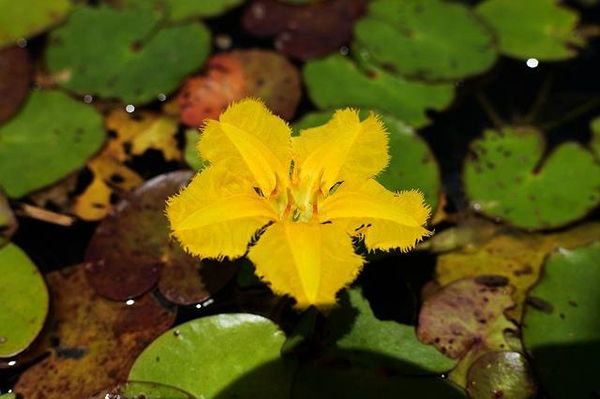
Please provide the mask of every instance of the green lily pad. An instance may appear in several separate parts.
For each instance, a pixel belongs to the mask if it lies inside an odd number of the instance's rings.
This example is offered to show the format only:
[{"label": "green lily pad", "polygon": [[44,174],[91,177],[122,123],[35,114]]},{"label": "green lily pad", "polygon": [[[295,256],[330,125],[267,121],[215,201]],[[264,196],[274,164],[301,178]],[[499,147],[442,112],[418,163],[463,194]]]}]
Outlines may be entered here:
[{"label": "green lily pad", "polygon": [[[424,194],[427,204],[431,207],[432,211],[436,211],[441,192],[441,185],[440,174],[436,159],[428,145],[412,128],[396,118],[386,115],[381,116],[389,134],[389,151],[391,158],[387,168],[377,176],[377,180],[389,190],[396,191],[418,189]],[[330,118],[334,111],[312,112],[293,125],[296,133],[300,130],[325,124]],[[361,118],[366,117],[367,112],[361,112]],[[378,113],[377,109],[372,111]]]},{"label": "green lily pad", "polygon": [[445,80],[456,80],[485,71],[492,66],[496,59],[496,51],[493,45],[493,36],[487,28],[466,6],[439,0],[410,0],[406,1],[386,0],[377,0],[370,3],[367,16],[359,21],[355,27],[355,38],[359,49],[368,53],[374,62],[405,77],[434,81]]},{"label": "green lily pad", "polygon": [[524,355],[518,352],[500,351],[486,353],[475,361],[469,370],[468,375],[468,383],[467,388],[470,398],[475,399],[505,398],[518,399],[529,399],[533,397],[536,391],[536,387],[531,376],[528,363]]},{"label": "green lily pad", "polygon": [[55,182],[82,166],[88,158],[99,149],[105,137],[101,117],[92,107],[77,101],[62,93],[55,91],[34,91],[29,98],[23,110],[14,118],[0,127],[0,183],[9,197],[16,198]]},{"label": "green lily pad", "polygon": [[548,61],[565,59],[577,55],[571,46],[581,44],[583,40],[576,38],[574,30],[578,22],[578,13],[561,6],[554,0],[529,0],[525,1],[503,0],[486,0],[477,7],[477,12],[496,32],[500,52],[509,56],[522,59],[535,58]]},{"label": "green lily pad", "polygon": [[448,106],[454,97],[454,86],[449,84],[429,84],[407,80],[371,66],[366,69],[360,69],[352,61],[342,56],[336,55],[319,60],[310,62],[305,65],[303,73],[309,96],[316,105],[322,109],[340,108],[350,106],[367,109],[375,109],[406,122],[415,127],[419,127],[429,123],[425,112],[430,109],[440,110]]},{"label": "green lily pad", "polygon": [[530,302],[533,306],[528,307],[525,314],[523,329],[523,339],[525,347],[532,356],[534,366],[543,386],[556,398],[578,398],[593,397],[598,390],[598,359],[600,355],[600,294],[594,282],[600,281],[600,242],[587,247],[571,250],[561,249],[547,261],[542,279],[530,293]]},{"label": "green lily pad", "polygon": [[560,227],[583,217],[600,203],[600,166],[589,151],[574,142],[565,143],[556,148],[540,163],[545,151],[544,139],[538,131],[532,128],[506,128],[500,132],[489,130],[484,133],[484,137],[475,141],[471,146],[472,156],[467,159],[464,171],[465,191],[474,209],[490,217],[502,219],[520,228],[535,229],[543,229]]},{"label": "green lily pad", "polygon": [[[281,348],[285,340],[285,336],[274,323],[262,317],[249,314],[220,314],[190,321],[167,332],[152,343],[138,358],[132,368],[129,376],[130,380],[155,382],[173,386],[190,393],[197,397],[209,399],[215,397],[242,376],[263,365],[278,359]],[[292,367],[285,367],[282,362],[281,367],[273,369],[267,374],[262,374],[240,386],[236,397],[254,397],[287,398],[290,390]],[[259,396],[254,395],[259,392]]]},{"label": "green lily pad", "polygon": [[434,398],[439,399],[466,398],[464,392],[448,381],[438,377],[408,376],[391,373],[387,370],[357,366],[346,362],[327,359],[318,363],[304,365],[298,372],[295,379],[291,398],[302,398],[327,399],[333,398],[358,399],[375,397],[384,399],[401,398]]},{"label": "green lily pad", "polygon": [[55,0],[51,1],[43,0],[22,0],[18,1],[8,0],[0,0],[0,47],[13,43],[22,38],[27,38],[42,32],[48,28],[61,22],[71,9],[71,0]]},{"label": "green lily pad", "polygon": [[352,316],[352,312],[358,312],[348,332],[340,337],[336,343],[337,347],[344,350],[368,353],[389,357],[394,368],[413,374],[439,374],[453,368],[456,362],[440,353],[435,347],[421,343],[416,336],[415,327],[398,323],[394,321],[384,321],[377,319],[373,313],[369,304],[358,289],[348,290],[349,304],[332,312],[329,322],[333,328],[346,324],[348,318]]},{"label": "green lily pad", "polygon": [[47,66],[62,86],[79,94],[93,94],[103,97],[116,97],[124,101],[135,104],[152,101],[161,93],[167,94],[175,89],[184,77],[201,66],[209,51],[210,33],[201,23],[192,23],[184,25],[162,28],[160,25],[161,15],[148,8],[132,9],[115,9],[105,6],[96,8],[81,7],[74,11],[66,23],[51,34],[47,51]]},{"label": "green lily pad", "polygon": [[590,146],[596,157],[596,158],[600,163],[600,117],[596,117],[591,123],[592,138],[590,144]]},{"label": "green lily pad", "polygon": [[44,324],[48,309],[49,295],[43,278],[36,267],[24,252],[12,243],[0,248],[0,357],[11,357],[23,351],[30,345],[40,332]]},{"label": "green lily pad", "polygon": [[0,399],[17,399],[17,396],[15,394],[11,393],[7,393],[5,394],[0,394]]},{"label": "green lily pad", "polygon": [[179,21],[194,18],[199,18],[214,17],[220,15],[241,4],[245,0],[205,0],[201,1],[193,0],[164,0],[169,10],[169,20],[174,21]]}]

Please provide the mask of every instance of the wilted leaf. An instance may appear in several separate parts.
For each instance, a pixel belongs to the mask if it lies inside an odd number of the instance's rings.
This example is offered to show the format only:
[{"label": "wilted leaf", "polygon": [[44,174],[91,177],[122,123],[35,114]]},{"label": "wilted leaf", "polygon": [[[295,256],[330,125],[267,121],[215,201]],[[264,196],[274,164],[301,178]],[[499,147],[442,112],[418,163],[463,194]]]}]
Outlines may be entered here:
[{"label": "wilted leaf", "polygon": [[32,71],[30,58],[26,50],[15,46],[4,49],[0,51],[0,123],[9,119],[16,113],[27,96],[30,88],[32,77]]},{"label": "wilted leaf", "polygon": [[[386,169],[377,176],[377,180],[389,190],[394,191],[417,189],[423,193],[427,203],[434,212],[437,208],[438,202],[441,193],[441,184],[439,168],[436,160],[427,143],[410,127],[401,121],[391,116],[381,115],[388,133],[389,145],[388,149],[391,159]],[[326,123],[334,112],[332,111],[309,113],[293,126],[297,133],[301,129],[313,127]],[[377,109],[372,111],[378,113]]]},{"label": "wilted leaf", "polygon": [[165,204],[168,197],[178,192],[181,186],[186,184],[193,173],[186,171],[181,171],[162,175],[150,180],[130,195],[128,199],[119,204],[115,213],[103,220],[97,229],[86,251],[86,260],[92,262],[87,271],[88,281],[100,295],[117,300],[122,300],[140,295],[152,288],[160,279],[159,288],[168,299],[178,304],[189,304],[204,301],[212,294],[222,288],[233,276],[235,269],[232,264],[203,261],[186,254],[177,242],[170,239],[168,221],[164,213]]},{"label": "wilted leaf", "polygon": [[269,373],[262,373],[236,389],[231,386],[237,379],[265,364],[279,359],[279,353],[286,336],[272,321],[259,316],[248,314],[221,314],[197,319],[178,326],[164,334],[152,343],[138,358],[132,368],[129,376],[130,380],[150,381],[174,386],[189,392],[197,397],[209,399],[218,397],[219,393],[226,388],[233,390],[228,397],[241,397],[246,398],[257,397],[288,399],[293,369],[293,364],[279,363],[279,367],[270,368]]},{"label": "wilted leaf", "polygon": [[478,358],[471,367],[468,374],[468,382],[467,389],[471,399],[494,399],[499,398],[522,399],[529,399],[535,396],[536,387],[533,381],[529,370],[529,366],[525,356],[518,352],[499,351],[497,352],[490,352]]},{"label": "wilted leaf", "polygon": [[242,20],[243,27],[249,33],[255,36],[264,37],[275,36],[275,47],[281,52],[292,57],[304,60],[321,57],[339,50],[340,47],[350,41],[355,20],[363,14],[366,0],[333,0],[299,5],[295,4],[288,4],[275,0],[256,0],[247,7]]},{"label": "wilted leaf", "polygon": [[161,28],[160,23],[160,14],[148,8],[118,10],[105,6],[97,7],[80,7],[73,12],[65,24],[51,33],[47,53],[47,64],[50,72],[63,77],[59,82],[64,87],[82,95],[93,94],[102,97],[115,97],[134,104],[152,101],[161,93],[166,94],[174,90],[185,76],[201,66],[209,50],[209,32],[203,25],[197,23]]},{"label": "wilted leaf", "polygon": [[350,106],[365,109],[375,109],[394,117],[411,125],[417,127],[427,124],[426,111],[430,109],[440,110],[449,105],[453,98],[454,92],[453,86],[448,84],[431,84],[409,81],[369,66],[367,70],[361,70],[351,61],[341,56],[331,56],[324,59],[307,63],[304,68],[304,77],[309,96],[320,109],[329,109]]},{"label": "wilted leaf", "polygon": [[479,4],[476,11],[496,32],[499,48],[502,53],[513,57],[525,59],[532,58],[544,60],[559,60],[575,56],[573,46],[583,44],[582,40],[576,37],[574,30],[578,22],[578,14],[562,6],[556,0],[529,0],[525,1],[503,0],[486,0]]},{"label": "wilted leaf", "polygon": [[76,398],[86,398],[104,388],[125,380],[130,367],[136,357],[148,343],[171,326],[175,319],[175,312],[162,306],[156,299],[148,294],[129,305],[99,298],[87,284],[83,268],[79,266],[64,271],[51,273],[48,278],[52,301],[52,317],[51,321],[53,339],[57,344],[49,357],[25,371],[21,376],[15,387],[15,392],[32,399],[67,397]]},{"label": "wilted leaf", "polygon": [[23,351],[31,344],[42,329],[48,310],[48,291],[42,277],[36,267],[25,253],[13,244],[9,243],[0,248],[0,357],[9,357],[14,356]]},{"label": "wilted leaf", "polygon": [[71,9],[71,0],[55,0],[51,1],[43,0],[22,0],[18,1],[8,0],[0,0],[0,42],[0,47],[12,44],[22,38],[27,38],[43,31],[49,27],[62,21],[62,20]]},{"label": "wilted leaf", "polygon": [[284,57],[272,51],[260,50],[237,50],[232,52],[219,54],[212,56],[207,63],[204,73],[200,76],[188,79],[178,95],[178,102],[181,115],[181,121],[188,126],[200,127],[205,119],[209,118],[216,119],[230,103],[248,97],[255,97],[260,99],[276,114],[285,119],[289,120],[293,118],[301,95],[300,77],[295,67]]},{"label": "wilted leaf", "polygon": [[531,128],[506,128],[500,132],[489,130],[484,133],[484,137],[471,144],[472,156],[467,159],[464,171],[464,180],[466,193],[474,209],[488,216],[502,219],[520,228],[537,229],[557,228],[582,218],[600,203],[600,166],[589,151],[574,142],[567,142],[557,147],[541,162],[545,149],[544,139],[540,132]]},{"label": "wilted leaf", "polygon": [[548,254],[559,248],[572,248],[588,244],[600,237],[600,224],[587,224],[567,231],[548,235],[519,233],[515,232],[499,234],[477,248],[467,248],[463,250],[441,255],[438,259],[436,268],[437,280],[441,285],[446,285],[454,281],[467,277],[474,277],[493,274],[507,278],[515,289],[512,296],[516,306],[506,312],[514,319],[520,322],[527,293],[538,279],[543,262]]},{"label": "wilted leaf", "polygon": [[524,345],[533,358],[533,364],[542,383],[555,398],[576,398],[593,397],[598,391],[598,358],[600,354],[600,294],[595,284],[600,280],[600,243],[597,242],[589,246],[571,250],[561,249],[547,261],[541,281],[530,293],[530,304],[525,313],[523,332]]},{"label": "wilted leaf", "polygon": [[504,312],[514,305],[510,295],[512,290],[506,286],[506,279],[495,277],[486,278],[482,276],[477,278],[463,279],[446,286],[426,300],[420,312],[417,333],[419,339],[425,343],[434,345],[443,353],[454,359],[460,359],[470,351],[478,351],[483,349],[494,350],[509,350],[503,334],[505,329],[512,329],[516,326],[504,317]]},{"label": "wilted leaf", "polygon": [[179,389],[169,386],[161,384],[146,382],[127,382],[111,388],[101,391],[88,399],[196,399],[191,395]]},{"label": "wilted leaf", "polygon": [[23,110],[14,118],[0,127],[0,183],[9,197],[18,198],[30,192],[55,182],[83,165],[85,161],[99,149],[104,138],[104,133],[100,116],[92,107],[76,101],[64,94],[56,91],[35,91],[30,96]]},{"label": "wilted leaf", "polygon": [[121,162],[128,161],[133,155],[142,155],[146,150],[153,149],[160,151],[166,161],[176,161],[181,159],[181,154],[175,136],[178,129],[177,122],[171,118],[150,112],[136,112],[134,116],[121,109],[114,109],[106,118],[106,128],[115,133],[114,137],[108,142],[105,152],[113,158]]},{"label": "wilted leaf", "polygon": [[341,329],[345,324],[352,323],[347,326],[348,331],[336,341],[336,346],[350,354],[354,351],[358,351],[359,355],[367,353],[380,356],[374,356],[375,361],[389,359],[387,366],[409,374],[435,374],[444,372],[452,369],[456,362],[443,355],[433,347],[422,343],[417,339],[415,327],[392,321],[381,321],[375,317],[368,302],[363,297],[359,289],[348,290],[349,304],[342,298],[342,307],[333,311],[328,319],[332,329]]},{"label": "wilted leaf", "polygon": [[485,71],[496,61],[496,51],[493,46],[493,36],[483,23],[465,6],[440,0],[376,0],[369,4],[367,16],[358,22],[355,29],[357,47],[361,51],[366,51],[370,59],[388,70],[409,78],[435,81],[459,79]]}]

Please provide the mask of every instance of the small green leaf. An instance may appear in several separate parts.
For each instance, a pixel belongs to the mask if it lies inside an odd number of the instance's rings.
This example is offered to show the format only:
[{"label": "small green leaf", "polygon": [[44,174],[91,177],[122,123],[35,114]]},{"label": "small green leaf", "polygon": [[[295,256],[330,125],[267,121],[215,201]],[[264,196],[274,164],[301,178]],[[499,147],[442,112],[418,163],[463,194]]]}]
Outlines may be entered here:
[{"label": "small green leaf", "polygon": [[22,38],[28,38],[42,32],[51,26],[60,23],[71,9],[71,4],[70,0],[21,0],[17,1],[11,0],[0,0],[0,48],[13,43]]},{"label": "small green leaf", "polygon": [[186,141],[184,153],[184,157],[187,164],[194,170],[199,171],[203,169],[207,166],[207,162],[201,158],[197,146],[200,136],[200,132],[196,129],[189,129],[185,131],[185,139]]},{"label": "small green leaf", "polygon": [[176,21],[186,20],[192,18],[199,18],[214,17],[222,14],[242,3],[245,0],[204,0],[200,1],[196,0],[164,0],[169,10],[169,20]]},{"label": "small green leaf", "polygon": [[551,61],[573,57],[577,54],[571,47],[576,44],[582,44],[582,40],[575,37],[574,31],[578,22],[578,13],[561,6],[554,0],[529,0],[525,1],[505,0],[488,0],[483,2],[478,6],[477,11],[491,27],[496,30],[499,48],[502,53],[517,58],[525,59],[532,58]]},{"label": "small green leaf", "polygon": [[434,81],[459,79],[485,71],[496,61],[496,51],[493,46],[493,35],[471,12],[469,8],[460,4],[437,0],[377,0],[370,3],[368,15],[359,21],[354,28],[359,51],[365,51],[372,57],[374,62],[394,71],[405,77]]},{"label": "small green leaf", "polygon": [[95,395],[91,399],[141,399],[145,398],[152,399],[196,399],[191,395],[176,388],[167,385],[145,382],[135,382],[131,381],[119,385],[113,388],[105,390]]},{"label": "small green leaf", "polygon": [[415,127],[423,126],[429,122],[425,114],[428,109],[440,110],[448,106],[454,97],[454,86],[449,84],[427,84],[419,82],[409,81],[370,66],[366,71],[361,70],[351,61],[338,55],[310,62],[305,65],[303,73],[309,96],[320,109],[340,108],[350,106],[366,109],[375,109],[406,122]]},{"label": "small green leaf", "polygon": [[37,336],[43,327],[48,310],[49,294],[43,278],[36,267],[24,252],[12,243],[0,248],[0,357],[12,357],[26,349]]},{"label": "small green leaf", "polygon": [[357,312],[356,317],[348,332],[335,342],[338,348],[350,351],[358,351],[388,357],[402,369],[401,371],[413,374],[437,374],[448,371],[454,367],[456,362],[440,353],[435,347],[421,343],[417,338],[415,327],[398,323],[394,321],[384,321],[377,319],[373,313],[369,304],[358,289],[348,290],[349,303],[350,309],[344,306],[337,311],[332,312],[329,322],[334,329],[345,321],[346,317],[352,312]]},{"label": "small green leaf", "polygon": [[160,15],[149,8],[116,10],[105,6],[96,8],[88,7],[81,7],[74,11],[67,22],[51,34],[47,51],[47,62],[49,70],[64,87],[80,94],[93,94],[103,97],[115,97],[134,104],[143,103],[154,100],[161,93],[168,94],[176,88],[184,77],[201,66],[209,51],[210,33],[201,23],[194,23],[170,27],[160,27]]},{"label": "small green leaf", "polygon": [[593,397],[598,388],[598,359],[600,355],[600,292],[595,284],[600,280],[600,242],[588,246],[573,250],[561,249],[547,261],[542,280],[530,293],[530,305],[526,310],[523,327],[523,340],[526,348],[533,358],[533,364],[540,379],[546,390],[558,399]]},{"label": "small green leaf", "polygon": [[568,142],[557,147],[541,162],[545,149],[544,139],[541,133],[531,128],[506,128],[500,132],[489,130],[484,133],[484,137],[475,141],[471,146],[472,156],[467,159],[464,171],[465,191],[475,210],[493,218],[500,218],[520,228],[535,229],[544,229],[560,227],[583,217],[600,203],[600,164],[595,161],[593,155],[583,147],[573,142]]},{"label": "small green leaf", "polygon": [[256,369],[279,359],[280,351],[286,336],[269,320],[259,316],[248,314],[220,314],[190,321],[167,332],[152,343],[138,358],[132,368],[129,376],[131,380],[155,382],[173,386],[189,392],[199,398],[215,398],[223,390],[227,388],[232,397],[243,397],[288,398],[293,368],[280,363],[280,367],[271,368],[269,374],[260,374],[243,384],[233,385],[240,378]]},{"label": "small green leaf", "polygon": [[83,166],[86,160],[99,149],[105,137],[101,117],[93,107],[77,101],[58,91],[33,91],[25,106],[18,115],[0,127],[0,183],[9,197],[17,198],[57,181],[68,174]]},{"label": "small green leaf", "polygon": [[590,144],[592,151],[595,155],[598,162],[600,162],[600,117],[596,117],[591,123],[592,138]]}]

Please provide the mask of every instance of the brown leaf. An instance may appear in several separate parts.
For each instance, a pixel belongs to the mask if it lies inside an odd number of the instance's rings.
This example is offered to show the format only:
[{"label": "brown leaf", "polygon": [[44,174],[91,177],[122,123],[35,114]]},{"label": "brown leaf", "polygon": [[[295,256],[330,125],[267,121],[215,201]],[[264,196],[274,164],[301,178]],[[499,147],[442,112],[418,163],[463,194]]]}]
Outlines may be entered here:
[{"label": "brown leaf", "polygon": [[0,192],[0,246],[13,235],[16,231],[18,227],[18,223],[13,213],[9,203],[6,197]]},{"label": "brown leaf", "polygon": [[32,70],[30,58],[26,50],[15,46],[0,50],[0,124],[10,118],[16,113],[27,96],[32,82]]},{"label": "brown leaf", "polygon": [[354,23],[365,11],[367,0],[332,0],[317,2],[305,5],[293,5],[274,0],[255,0],[246,8],[242,22],[244,28],[248,33],[260,37],[275,36],[275,47],[284,54],[302,60],[322,57],[336,51],[351,40]]},{"label": "brown leaf", "polygon": [[206,118],[216,119],[231,102],[248,97],[259,97],[276,114],[285,119],[289,120],[293,118],[300,99],[301,92],[300,79],[297,69],[284,57],[272,51],[260,50],[239,50],[215,55],[208,60],[204,72],[201,76],[189,78],[182,88],[178,96],[178,101],[181,121],[188,126],[200,127]]},{"label": "brown leaf", "polygon": [[174,310],[165,308],[149,293],[129,305],[121,302],[114,302],[99,297],[87,283],[82,265],[61,271],[51,273],[47,277],[52,303],[52,318],[49,324],[53,329],[51,333],[52,341],[56,343],[49,357],[25,371],[21,376],[14,389],[26,398],[35,399],[71,398],[76,399],[88,397],[106,387],[125,381],[131,366],[138,355],[148,344],[171,326],[176,316]]},{"label": "brown leaf", "polygon": [[191,171],[180,171],[159,176],[147,182],[117,206],[117,211],[100,223],[86,251],[86,258],[90,263],[87,272],[89,282],[99,294],[111,299],[122,300],[140,295],[152,288],[161,279],[159,289],[171,301],[180,304],[189,304],[204,301],[214,292],[222,288],[233,276],[235,269],[232,264],[224,263],[212,264],[187,255],[178,244],[170,238],[168,222],[164,213],[165,204],[168,197],[177,193],[181,186],[186,184],[192,175]]}]

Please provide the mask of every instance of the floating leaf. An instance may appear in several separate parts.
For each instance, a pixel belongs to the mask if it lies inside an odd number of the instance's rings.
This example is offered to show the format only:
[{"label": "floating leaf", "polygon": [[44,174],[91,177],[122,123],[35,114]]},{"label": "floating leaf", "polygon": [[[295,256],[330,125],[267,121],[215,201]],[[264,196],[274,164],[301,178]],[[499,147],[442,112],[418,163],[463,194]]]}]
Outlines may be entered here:
[{"label": "floating leaf", "polygon": [[57,343],[49,357],[25,371],[21,376],[13,390],[27,398],[36,399],[59,397],[86,398],[104,388],[126,380],[127,373],[137,355],[156,337],[169,328],[175,319],[175,312],[162,306],[158,300],[149,295],[139,298],[132,304],[114,302],[99,298],[87,284],[83,267],[80,266],[49,274],[47,278],[52,298],[52,317],[49,326],[54,329],[51,333],[53,341]]},{"label": "floating leaf", "polygon": [[476,399],[506,398],[515,399],[529,399],[535,396],[536,387],[531,377],[527,360],[520,352],[499,351],[497,352],[490,352],[480,357],[471,367],[468,374],[468,382],[467,389],[471,398]]},{"label": "floating leaf", "polygon": [[596,243],[589,246],[573,250],[561,249],[547,261],[541,281],[530,293],[530,305],[525,313],[523,336],[524,345],[533,358],[533,364],[542,383],[555,398],[579,398],[592,397],[598,388],[597,360],[600,355],[600,296],[594,283],[600,280],[600,244]]},{"label": "floating leaf", "polygon": [[30,58],[26,50],[15,46],[0,50],[0,123],[10,119],[18,110],[29,93],[32,77],[32,70]]},{"label": "floating leaf", "polygon": [[467,7],[460,4],[447,2],[440,0],[411,0],[407,1],[377,0],[369,4],[367,16],[359,21],[355,28],[356,42],[360,51],[366,51],[371,59],[385,68],[406,77],[433,81],[446,80],[455,80],[486,71],[496,61],[496,52],[493,46],[493,38],[491,33]]},{"label": "floating leaf", "polygon": [[[283,332],[271,321],[259,316],[248,314],[220,314],[190,321],[167,332],[152,343],[138,358],[132,368],[129,376],[131,380],[156,382],[174,386],[189,392],[197,397],[209,399],[218,397],[219,393],[226,388],[232,389],[231,384],[241,377],[259,367],[279,358],[279,353],[285,339]],[[269,373],[259,374],[232,392],[226,397],[245,397],[288,398],[291,382],[292,365],[278,363],[279,367],[270,368]]]},{"label": "floating leaf", "polygon": [[86,251],[86,259],[92,263],[86,272],[91,285],[100,295],[117,300],[122,300],[140,295],[152,288],[160,279],[159,288],[168,299],[178,304],[189,304],[204,301],[213,293],[223,287],[233,276],[235,269],[231,264],[206,261],[201,261],[186,254],[180,246],[170,238],[168,222],[164,213],[165,203],[168,197],[175,194],[192,176],[192,172],[182,171],[159,176],[150,180],[134,192],[118,206],[116,212],[105,219],[98,227]]},{"label": "floating leaf", "polygon": [[376,109],[388,115],[393,116],[414,126],[418,127],[424,125],[428,122],[425,113],[428,109],[443,109],[452,101],[454,90],[453,85],[443,84],[434,85],[408,81],[400,77],[394,76],[384,71],[371,68],[368,72],[362,71],[351,61],[341,56],[331,56],[324,59],[307,63],[304,69],[304,77],[310,99],[321,109],[339,108],[349,106],[353,106],[364,109]]},{"label": "floating leaf", "polygon": [[47,64],[51,73],[61,76],[60,83],[66,88],[80,94],[93,94],[103,97],[115,97],[134,104],[152,101],[161,93],[168,93],[175,89],[184,77],[201,66],[208,53],[209,45],[209,32],[204,26],[198,23],[163,28],[159,25],[160,15],[147,8],[132,10],[123,9],[119,10],[104,6],[98,7],[81,7],[74,11],[67,22],[51,34],[47,51]]},{"label": "floating leaf", "polygon": [[166,161],[176,161],[181,159],[181,154],[175,136],[178,129],[177,122],[169,117],[154,113],[142,111],[131,115],[122,109],[114,109],[106,118],[106,128],[115,133],[114,137],[109,141],[105,150],[111,157],[121,162],[125,162],[135,155],[141,155],[151,148],[161,152]]},{"label": "floating leaf", "polygon": [[600,162],[600,117],[596,117],[591,123],[592,138],[590,144],[591,148],[595,155],[598,162]]},{"label": "floating leaf", "polygon": [[188,129],[185,133],[186,144],[184,153],[184,157],[187,164],[194,170],[199,171],[206,167],[207,162],[200,158],[199,152],[197,148],[198,143],[200,138],[200,131],[196,129]]},{"label": "floating leaf", "polygon": [[572,46],[582,44],[582,40],[576,38],[574,30],[578,22],[578,14],[560,5],[554,0],[532,0],[517,2],[510,0],[486,0],[477,6],[477,12],[496,32],[500,51],[504,54],[517,58],[525,59],[532,58],[553,61],[572,57],[577,55]]},{"label": "floating leaf", "polygon": [[182,122],[189,126],[200,127],[205,119],[209,118],[216,119],[230,103],[248,97],[255,97],[264,101],[268,108],[281,117],[288,120],[292,119],[300,99],[301,92],[300,77],[295,67],[284,57],[272,51],[260,50],[237,50],[232,52],[214,55],[208,61],[203,75],[188,79],[178,95],[178,101]]},{"label": "floating leaf", "polygon": [[30,192],[55,182],[83,165],[85,161],[99,149],[104,138],[104,133],[100,116],[92,107],[76,101],[64,94],[54,91],[34,91],[19,115],[0,127],[0,183],[9,197],[18,198]]},{"label": "floating leaf", "polygon": [[505,329],[510,329],[516,327],[504,315],[504,311],[513,306],[513,302],[510,295],[510,289],[504,286],[497,286],[496,281],[506,284],[506,279],[481,277],[459,280],[444,287],[426,300],[420,312],[417,333],[419,339],[425,343],[434,345],[443,353],[454,359],[460,359],[470,351],[477,351],[483,348],[500,350],[508,349],[503,333]]},{"label": "floating leaf", "polygon": [[145,382],[127,382],[110,389],[106,389],[96,394],[88,399],[173,399],[196,399],[191,395],[179,389],[167,385]]},{"label": "floating leaf", "polygon": [[0,0],[0,37],[0,47],[16,42],[18,39],[27,38],[37,34],[52,26],[61,22],[70,10],[71,6],[70,0],[56,0],[52,1],[40,0],[24,0],[20,1],[4,0]]},{"label": "floating leaf", "polygon": [[316,59],[335,52],[350,41],[355,20],[363,14],[365,8],[366,0],[332,0],[324,2],[314,2],[306,4],[288,4],[275,0],[256,0],[247,7],[242,20],[242,24],[245,30],[252,35],[259,37],[266,37],[275,36],[275,47],[284,54],[301,60]]},{"label": "floating leaf", "polygon": [[13,244],[9,243],[0,248],[0,357],[9,357],[14,356],[26,349],[41,331],[48,312],[48,291],[42,277],[36,267],[24,252]]},{"label": "floating leaf", "polygon": [[574,142],[568,142],[557,147],[541,162],[545,150],[543,137],[537,130],[530,128],[506,128],[500,132],[489,130],[484,133],[484,137],[475,141],[471,146],[472,156],[467,159],[464,171],[464,180],[466,193],[475,209],[488,216],[502,219],[520,228],[543,229],[560,227],[583,217],[600,203],[600,164],[595,161],[591,153]]},{"label": "floating leaf", "polygon": [[[432,377],[399,375],[389,371],[376,368],[367,368],[330,359],[312,364],[308,364],[301,367],[296,376],[292,393],[292,398],[313,398],[317,399],[338,398],[354,399],[374,397],[386,399],[399,398],[434,398],[438,399],[461,398],[466,398],[465,394],[458,388],[440,378]],[[384,359],[379,363],[387,363]]]},{"label": "floating leaf", "polygon": [[456,362],[443,355],[433,347],[422,343],[417,339],[415,327],[391,321],[381,321],[375,317],[368,302],[364,299],[359,289],[348,290],[349,303],[331,313],[329,320],[333,328],[348,323],[347,319],[352,317],[352,312],[357,312],[356,316],[348,331],[335,342],[337,347],[344,350],[360,352],[380,355],[381,359],[388,357],[391,362],[391,366],[401,365],[406,368],[404,371],[411,374],[422,373],[431,374],[444,372],[452,369]]},{"label": "floating leaf", "polygon": [[[390,161],[386,169],[377,176],[377,180],[390,191],[399,191],[417,189],[423,193],[427,203],[434,211],[437,207],[438,201],[441,194],[441,185],[440,174],[436,159],[425,141],[415,133],[413,129],[401,121],[391,116],[381,115],[388,132]],[[309,113],[293,126],[296,131],[313,127],[326,123],[334,112],[332,111]],[[360,118],[368,116],[366,112]],[[378,113],[377,109],[372,111]],[[418,169],[415,165],[419,165]]]},{"label": "floating leaf", "polygon": [[563,232],[547,235],[512,232],[498,235],[476,248],[468,247],[463,250],[441,255],[438,259],[436,268],[437,280],[441,285],[446,285],[454,281],[467,277],[474,277],[493,274],[505,277],[515,289],[512,296],[516,306],[506,312],[515,320],[521,320],[522,312],[527,293],[537,280],[544,262],[547,255],[559,248],[573,248],[591,243],[600,236],[600,224],[594,223],[577,227]]},{"label": "floating leaf", "polygon": [[165,3],[169,11],[169,20],[174,21],[179,21],[194,18],[199,18],[214,17],[222,14],[242,3],[245,0],[205,0],[201,1],[191,0],[165,0]]}]

